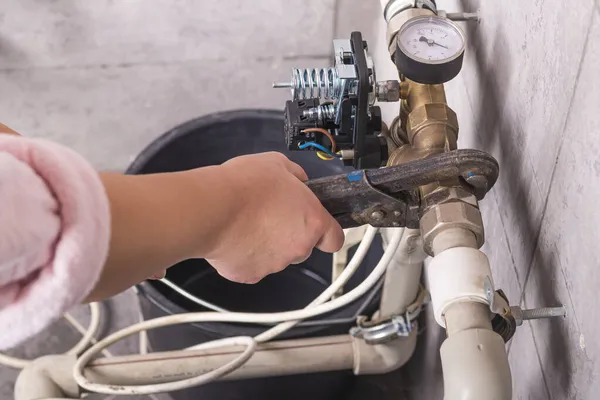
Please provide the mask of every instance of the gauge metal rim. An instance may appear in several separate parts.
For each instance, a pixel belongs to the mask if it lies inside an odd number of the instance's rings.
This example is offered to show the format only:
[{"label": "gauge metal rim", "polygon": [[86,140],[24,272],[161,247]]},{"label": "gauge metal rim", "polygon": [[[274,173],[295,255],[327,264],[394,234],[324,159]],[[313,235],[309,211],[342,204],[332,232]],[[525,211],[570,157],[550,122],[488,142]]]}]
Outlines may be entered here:
[{"label": "gauge metal rim", "polygon": [[[428,15],[426,16],[417,16],[408,20],[397,34],[397,45],[403,55],[416,62],[431,65],[443,65],[451,62],[459,58],[464,54],[466,47],[466,36],[462,28],[448,18],[432,15]],[[420,58],[416,58],[411,55],[404,46],[401,41],[402,33],[410,26],[421,20],[435,20],[451,26],[458,32],[462,40],[462,45],[459,51],[454,56],[436,61],[427,60]]]}]

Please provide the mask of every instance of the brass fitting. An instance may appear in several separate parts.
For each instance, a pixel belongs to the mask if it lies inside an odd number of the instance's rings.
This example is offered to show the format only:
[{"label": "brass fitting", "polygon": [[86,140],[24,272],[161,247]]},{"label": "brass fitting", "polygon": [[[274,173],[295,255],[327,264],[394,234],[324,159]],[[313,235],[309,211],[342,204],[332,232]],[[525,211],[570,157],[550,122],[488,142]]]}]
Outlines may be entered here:
[{"label": "brass fitting", "polygon": [[[400,110],[400,123],[396,122],[390,137],[403,144],[392,152],[387,165],[397,165],[431,156],[439,153],[456,150],[459,128],[457,115],[447,104],[443,85],[430,85],[420,84],[406,79],[402,82],[406,88]],[[420,223],[425,253],[433,255],[433,243],[440,233],[446,233],[438,238],[443,241],[445,235],[453,235],[457,232],[461,232],[473,246],[481,247],[484,242],[483,224],[477,201],[470,187],[463,186],[459,178],[435,183],[420,187],[422,217]],[[405,142],[400,135],[406,131]]]},{"label": "brass fitting", "polygon": [[406,144],[399,147],[392,152],[389,157],[387,165],[389,166],[398,165],[406,163],[413,161],[420,160],[432,155],[439,153],[440,152],[436,150],[422,149],[417,149],[408,144]]},{"label": "brass fitting", "polygon": [[417,109],[417,108],[426,104],[438,103],[447,104],[444,87],[442,84],[433,85],[421,84],[407,79],[404,81],[408,82],[408,87],[406,99],[408,107],[411,111]]},{"label": "brass fitting", "polygon": [[470,205],[478,209],[478,202],[476,197],[469,189],[458,186],[453,187],[439,187],[422,199],[422,210],[424,214],[431,208],[437,205],[456,201],[460,201]]},{"label": "brass fitting", "polygon": [[433,243],[436,236],[447,229],[460,228],[466,229],[474,235],[477,243],[477,249],[484,245],[484,234],[482,217],[478,208],[461,200],[453,200],[451,201],[433,206],[422,216],[420,221],[421,233],[424,244],[424,251],[428,254],[434,256]]},{"label": "brass fitting", "polygon": [[457,148],[458,130],[458,121],[456,113],[444,103],[426,103],[412,110],[407,119],[407,130],[409,142],[416,148],[423,149],[437,149],[441,152],[454,150]]}]

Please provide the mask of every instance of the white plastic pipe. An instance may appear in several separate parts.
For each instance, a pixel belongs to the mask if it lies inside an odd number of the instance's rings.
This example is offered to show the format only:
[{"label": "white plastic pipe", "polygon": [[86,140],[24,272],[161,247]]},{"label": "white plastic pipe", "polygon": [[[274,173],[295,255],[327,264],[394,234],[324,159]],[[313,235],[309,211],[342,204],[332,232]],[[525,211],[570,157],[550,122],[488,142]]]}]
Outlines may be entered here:
[{"label": "white plastic pipe", "polygon": [[[423,250],[422,242],[419,229],[405,229],[403,233],[402,239],[394,256],[387,269],[380,304],[379,317],[384,318],[390,317],[404,312],[408,306],[414,302],[419,290],[420,280],[423,263],[427,256]],[[381,229],[385,249],[392,231],[388,229]]]},{"label": "white plastic pipe", "polygon": [[[230,374],[221,378],[223,380],[256,378],[319,372],[353,370],[355,374],[379,374],[393,371],[408,361],[413,351],[417,335],[414,331],[407,340],[398,340],[385,344],[372,346],[359,339],[346,335],[282,341],[259,344],[252,358],[244,365]],[[217,349],[191,350],[155,353],[144,355],[120,356],[96,360],[84,369],[84,375],[92,381],[114,386],[143,385],[152,385],[169,382],[178,377],[199,375],[212,371],[236,358],[242,347],[234,346]],[[27,367],[17,381],[15,400],[37,400],[51,397],[60,398],[79,398],[80,393],[71,372],[76,359],[72,356],[48,356]]]},{"label": "white plastic pipe", "polygon": [[76,361],[76,355],[52,355],[39,358],[29,363],[20,373],[15,384],[14,393],[14,398],[18,400],[22,399],[33,400],[52,398],[80,398],[81,392],[73,377],[72,371]]},{"label": "white plastic pipe", "polygon": [[[240,347],[228,347],[217,349],[191,350],[156,353],[144,356],[139,355],[97,360],[85,369],[85,376],[94,382],[113,385],[148,385],[172,381],[174,377],[199,375],[215,369],[239,356]],[[354,358],[351,337],[348,335],[326,337],[263,343],[259,344],[253,356],[240,368],[221,378],[221,380],[243,379],[352,369]]]}]

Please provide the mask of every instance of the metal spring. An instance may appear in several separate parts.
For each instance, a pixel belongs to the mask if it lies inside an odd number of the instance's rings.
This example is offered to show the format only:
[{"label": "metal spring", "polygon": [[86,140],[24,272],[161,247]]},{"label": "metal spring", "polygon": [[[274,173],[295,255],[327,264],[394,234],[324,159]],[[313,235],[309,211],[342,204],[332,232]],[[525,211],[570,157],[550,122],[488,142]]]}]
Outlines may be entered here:
[{"label": "metal spring", "polygon": [[294,100],[311,98],[330,99],[335,99],[339,98],[341,88],[341,84],[337,70],[334,68],[312,68],[302,69],[294,68],[292,78],[292,93]]},{"label": "metal spring", "polygon": [[303,115],[312,120],[316,120],[323,121],[330,119],[334,119],[336,112],[336,107],[332,104],[324,104],[304,111]]}]

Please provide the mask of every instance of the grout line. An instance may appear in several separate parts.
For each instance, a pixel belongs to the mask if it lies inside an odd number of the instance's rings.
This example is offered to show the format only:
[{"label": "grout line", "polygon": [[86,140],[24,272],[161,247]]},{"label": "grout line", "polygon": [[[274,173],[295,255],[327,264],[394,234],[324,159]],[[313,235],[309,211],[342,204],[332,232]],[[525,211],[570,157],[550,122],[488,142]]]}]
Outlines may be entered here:
[{"label": "grout line", "polygon": [[[526,275],[521,295],[520,304],[524,299],[524,295],[535,259],[535,253],[538,248],[545,219],[551,193],[552,193],[553,183],[565,140],[566,135],[562,134],[561,137],[558,149],[556,155],[555,162],[551,173],[548,192],[545,199],[538,228],[535,239],[533,253]],[[587,52],[594,18],[594,13],[591,13],[591,16],[581,57],[573,89],[567,110],[567,114],[561,132],[565,132],[571,117],[572,107],[574,99],[579,87],[580,78]]]},{"label": "grout line", "polygon": [[528,325],[529,331],[531,335],[532,339],[534,343],[535,353],[539,364],[543,382],[544,382],[544,387],[546,391],[547,397],[548,399],[552,399],[551,393],[549,387],[545,373],[543,368],[542,367],[542,362],[540,354],[539,354],[537,342],[534,334],[533,329],[529,323]]},{"label": "grout line", "polygon": [[[498,217],[500,221],[502,228],[505,240],[510,257],[514,273],[515,273],[515,279],[517,283],[519,292],[522,293],[524,289],[519,280],[519,276],[518,271],[512,249],[511,250],[510,242],[505,225],[504,220],[502,217],[500,210],[499,202],[494,189],[494,199],[498,213]],[[520,298],[518,305],[522,304],[521,303]]]}]

